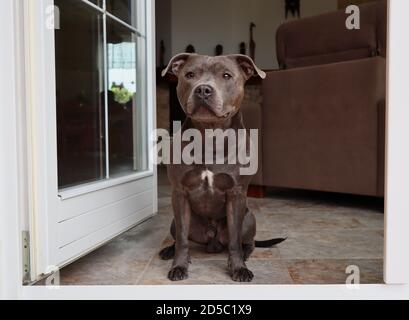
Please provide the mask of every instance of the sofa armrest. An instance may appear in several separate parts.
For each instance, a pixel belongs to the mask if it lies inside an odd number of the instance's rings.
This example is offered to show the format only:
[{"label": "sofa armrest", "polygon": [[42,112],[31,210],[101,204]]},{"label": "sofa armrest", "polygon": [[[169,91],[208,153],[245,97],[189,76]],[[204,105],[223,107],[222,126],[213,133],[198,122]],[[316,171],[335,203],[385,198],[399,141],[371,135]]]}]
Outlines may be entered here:
[{"label": "sofa armrest", "polygon": [[332,64],[273,72],[269,73],[263,83],[262,125],[263,129],[263,179],[266,185],[371,195],[378,195],[382,192],[380,164],[382,153],[379,149],[381,145],[382,117],[385,100],[386,74],[385,59],[380,57],[372,58]]},{"label": "sofa armrest", "polygon": [[285,69],[331,63],[365,58],[375,56],[379,54],[385,57],[386,53],[386,26],[387,8],[386,1],[378,1],[380,2],[371,3],[360,6],[360,14],[361,28],[358,30],[348,30],[345,25],[347,14],[342,10],[308,18],[292,21],[284,24],[279,27],[276,37],[277,56],[280,67]]}]

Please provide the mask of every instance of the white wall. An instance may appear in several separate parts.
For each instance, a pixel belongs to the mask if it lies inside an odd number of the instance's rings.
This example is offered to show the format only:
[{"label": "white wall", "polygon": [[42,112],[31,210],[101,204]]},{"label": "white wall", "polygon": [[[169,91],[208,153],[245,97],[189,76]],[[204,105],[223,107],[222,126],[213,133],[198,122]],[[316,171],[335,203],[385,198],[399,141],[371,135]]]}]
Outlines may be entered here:
[{"label": "white wall", "polygon": [[[284,0],[208,0],[204,1],[180,0],[171,0],[171,10],[170,14],[171,28],[171,48],[172,55],[184,51],[188,44],[192,44],[198,53],[213,55],[216,44],[223,44],[225,53],[239,53],[239,42],[246,42],[248,50],[249,34],[249,25],[251,21],[257,25],[254,36],[257,45],[256,54],[256,62],[263,68],[277,68],[275,48],[275,34],[278,26],[285,22]],[[337,6],[337,0],[301,0],[301,15],[305,17],[336,10]],[[163,18],[163,11],[159,15],[163,21],[158,20],[158,25],[165,24],[170,20]],[[158,32],[158,42],[162,36],[169,37]],[[167,29],[159,25],[158,30]],[[159,2],[168,0],[156,0]]]}]

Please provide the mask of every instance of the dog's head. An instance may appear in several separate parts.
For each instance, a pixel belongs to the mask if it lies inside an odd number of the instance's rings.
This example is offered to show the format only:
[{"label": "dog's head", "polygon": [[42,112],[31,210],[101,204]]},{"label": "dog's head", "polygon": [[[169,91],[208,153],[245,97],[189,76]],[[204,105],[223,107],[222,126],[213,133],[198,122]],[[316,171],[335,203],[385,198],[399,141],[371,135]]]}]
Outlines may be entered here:
[{"label": "dog's head", "polygon": [[239,111],[244,95],[244,84],[251,76],[258,76],[264,79],[267,75],[256,66],[252,59],[244,55],[233,55],[212,57],[193,54],[182,53],[172,58],[169,64],[162,72],[162,76],[171,73],[178,77],[178,85],[177,89],[178,97],[184,111],[188,117],[198,122],[211,123],[225,121],[233,117]]}]

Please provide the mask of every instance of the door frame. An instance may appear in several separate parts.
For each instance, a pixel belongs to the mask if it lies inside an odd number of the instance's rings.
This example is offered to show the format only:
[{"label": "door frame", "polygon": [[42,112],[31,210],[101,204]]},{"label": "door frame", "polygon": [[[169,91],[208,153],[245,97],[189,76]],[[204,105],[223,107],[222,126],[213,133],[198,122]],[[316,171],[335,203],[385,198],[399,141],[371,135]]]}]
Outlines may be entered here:
[{"label": "door frame", "polygon": [[386,117],[386,140],[385,205],[385,234],[384,257],[384,281],[389,284],[409,284],[409,251],[407,247],[409,240],[409,205],[407,193],[409,178],[409,145],[407,140],[409,136],[409,110],[408,106],[409,96],[406,77],[409,73],[409,62],[406,54],[409,49],[409,41],[405,41],[405,32],[409,27],[409,22],[405,13],[409,12],[409,1],[388,0],[388,39]]},{"label": "door frame", "polygon": [[[409,181],[409,146],[403,137],[409,137],[409,111],[406,103],[409,99],[409,92],[406,87],[404,75],[409,74],[409,63],[402,46],[409,50],[409,42],[404,43],[405,33],[409,26],[406,14],[409,10],[409,1],[390,0],[389,20],[388,91],[387,116],[387,142],[385,226],[385,277],[386,285],[362,285],[359,290],[349,289],[342,285],[305,286],[301,285],[283,286],[200,286],[182,287],[176,298],[201,298],[222,299],[227,296],[232,299],[249,298],[249,288],[253,297],[284,299],[311,298],[395,299],[409,296],[409,285],[395,285],[409,282],[409,251],[405,249],[409,241],[409,231],[407,192],[407,181]],[[24,92],[18,80],[19,71],[17,67],[19,60],[17,39],[21,36],[16,25],[22,0],[1,0],[0,38],[9,46],[4,46],[0,52],[0,68],[8,72],[0,74],[0,84],[7,83],[8,87],[0,85],[0,93],[3,113],[0,119],[0,147],[3,152],[0,158],[0,171],[4,179],[0,180],[0,198],[2,205],[0,217],[0,298],[33,298],[37,299],[88,298],[110,298],[157,299],[174,297],[174,287],[165,286],[153,287],[115,287],[61,288],[54,290],[42,287],[22,287],[21,282],[21,222],[26,211],[22,209],[22,204],[28,201],[18,188],[25,180],[21,176],[21,163],[30,163],[18,149],[20,131],[15,129],[25,124],[18,117],[18,110],[26,107],[18,101]],[[150,13],[148,26],[154,30],[154,1],[149,1]],[[154,41],[150,39],[148,44],[151,54],[149,60],[154,67]],[[148,83],[155,83],[155,67],[148,74]],[[152,86],[151,91],[150,104],[155,105],[155,92]],[[10,75],[4,80],[3,74]]]},{"label": "door frame", "polygon": [[27,194],[23,187],[27,183],[26,168],[27,159],[25,154],[26,144],[24,138],[24,131],[25,125],[23,112],[25,105],[21,94],[24,90],[24,82],[22,78],[24,72],[21,63],[25,61],[22,57],[24,40],[21,36],[22,1],[5,0],[0,3],[0,37],[4,45],[0,51],[0,68],[2,72],[0,76],[0,96],[3,97],[0,104],[2,115],[0,119],[0,148],[1,152],[0,161],[0,209],[0,299],[5,298],[15,299],[22,296],[22,280],[23,276],[21,247],[22,241],[21,231],[25,228],[23,224],[27,217],[27,207],[28,201]]},{"label": "door frame", "polygon": [[[146,179],[152,179],[152,209],[148,209],[141,213],[141,219],[137,221],[130,219],[120,227],[116,227],[111,236],[82,252],[83,255],[93,250],[118,234],[147,218],[157,211],[157,202],[156,169],[153,165],[151,147],[147,143],[148,166],[147,170],[122,177],[84,185],[62,191],[58,189],[57,170],[57,142],[55,85],[56,81],[55,70],[54,29],[47,29],[46,23],[50,13],[44,9],[54,5],[54,0],[38,0],[25,2],[24,9],[24,23],[27,36],[25,40],[27,51],[26,62],[27,106],[27,122],[31,160],[29,171],[29,184],[32,195],[30,206],[30,233],[32,248],[32,280],[39,276],[55,269],[56,260],[59,268],[75,259],[61,258],[55,244],[59,242],[59,234],[57,226],[59,222],[57,213],[62,203],[82,196]],[[152,37],[154,30],[145,30],[146,62],[146,90],[146,119],[152,119],[144,124],[146,136],[156,128],[156,114],[155,71],[155,51],[151,44],[155,41]]]}]

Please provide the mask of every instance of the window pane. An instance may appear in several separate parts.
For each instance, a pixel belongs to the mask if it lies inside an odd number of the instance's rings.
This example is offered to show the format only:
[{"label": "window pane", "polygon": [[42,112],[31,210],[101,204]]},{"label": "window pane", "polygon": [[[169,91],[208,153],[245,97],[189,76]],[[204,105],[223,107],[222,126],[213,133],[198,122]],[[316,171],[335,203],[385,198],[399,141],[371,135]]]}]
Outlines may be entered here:
[{"label": "window pane", "polygon": [[136,26],[136,22],[134,17],[136,16],[136,0],[107,0],[106,3],[107,11],[114,15],[125,22],[131,25]]},{"label": "window pane", "polygon": [[103,41],[103,18],[97,11],[77,0],[55,0],[56,5],[60,7],[61,21],[61,29],[55,31],[56,65],[57,129],[58,137],[58,167],[59,187],[62,188],[98,180],[105,178],[104,103]]},{"label": "window pane", "polygon": [[88,1],[93,3],[102,8],[103,6],[103,0],[88,0]]},{"label": "window pane", "polygon": [[108,71],[108,103],[109,135],[109,151],[110,175],[113,176],[126,174],[141,170],[141,164],[139,158],[140,134],[141,128],[139,118],[140,105],[137,94],[136,53],[136,35],[117,22],[111,19],[107,19]]}]

